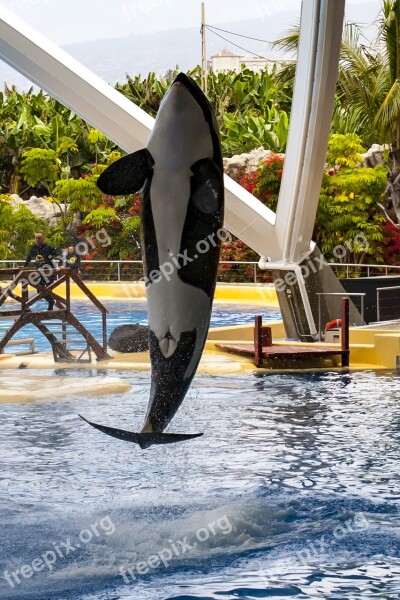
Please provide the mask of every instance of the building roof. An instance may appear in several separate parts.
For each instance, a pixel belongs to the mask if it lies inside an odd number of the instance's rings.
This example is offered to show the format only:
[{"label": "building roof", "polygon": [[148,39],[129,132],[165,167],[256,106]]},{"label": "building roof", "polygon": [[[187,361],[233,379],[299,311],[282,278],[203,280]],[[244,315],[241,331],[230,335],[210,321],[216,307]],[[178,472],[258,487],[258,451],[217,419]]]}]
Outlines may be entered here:
[{"label": "building roof", "polygon": [[227,49],[225,47],[224,49],[219,51],[217,54],[212,56],[211,58],[218,57],[235,57],[239,56],[232,52]]}]

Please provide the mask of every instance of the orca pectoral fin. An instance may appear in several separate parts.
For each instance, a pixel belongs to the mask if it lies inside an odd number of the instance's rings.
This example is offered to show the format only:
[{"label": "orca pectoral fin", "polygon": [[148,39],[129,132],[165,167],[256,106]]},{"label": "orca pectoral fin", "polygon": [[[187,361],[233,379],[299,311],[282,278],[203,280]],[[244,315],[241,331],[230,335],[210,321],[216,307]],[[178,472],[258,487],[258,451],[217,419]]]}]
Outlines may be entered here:
[{"label": "orca pectoral fin", "polygon": [[142,188],[154,162],[150,152],[145,148],[121,158],[110,165],[106,170],[102,172],[97,181],[97,185],[102,192],[108,195],[126,195],[134,193],[138,191]]},{"label": "orca pectoral fin", "polygon": [[206,214],[212,214],[221,209],[223,201],[224,194],[223,173],[212,159],[208,158],[204,158],[199,160],[190,167],[193,174],[192,191],[193,202],[197,209]]},{"label": "orca pectoral fin", "polygon": [[180,442],[196,438],[202,436],[204,433],[190,434],[178,434],[151,432],[147,433],[133,432],[109,427],[91,422],[81,415],[79,415],[85,422],[102,432],[112,437],[125,441],[136,443],[144,450],[152,445],[161,444],[168,444]]}]

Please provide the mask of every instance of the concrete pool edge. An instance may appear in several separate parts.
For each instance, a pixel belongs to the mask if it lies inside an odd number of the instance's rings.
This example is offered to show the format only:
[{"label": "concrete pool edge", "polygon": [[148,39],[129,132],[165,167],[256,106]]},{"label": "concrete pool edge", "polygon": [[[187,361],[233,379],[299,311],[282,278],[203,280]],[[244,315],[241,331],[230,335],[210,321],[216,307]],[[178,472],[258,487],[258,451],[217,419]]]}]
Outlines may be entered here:
[{"label": "concrete pool edge", "polygon": [[[234,284],[218,283],[216,288],[215,297],[215,302],[248,304],[256,306],[262,306],[266,308],[277,308],[279,311],[279,305],[275,289],[273,283],[260,284],[256,283],[252,284]],[[89,289],[100,301],[107,300],[135,300],[146,301],[145,287],[143,282],[106,282],[84,281],[85,284]],[[76,284],[71,283],[71,299],[87,299],[87,296],[80,290]],[[65,293],[65,286],[61,285],[59,289]],[[19,289],[17,285],[16,291],[19,293]]]},{"label": "concrete pool edge", "polygon": [[128,392],[132,386],[126,381],[118,377],[99,373],[94,376],[82,378],[68,374],[55,376],[46,374],[39,374],[30,372],[26,373],[22,385],[20,375],[16,370],[4,372],[0,371],[0,404],[18,404],[43,402],[51,400],[58,400],[73,395],[79,395],[83,393],[88,396],[98,396]]}]

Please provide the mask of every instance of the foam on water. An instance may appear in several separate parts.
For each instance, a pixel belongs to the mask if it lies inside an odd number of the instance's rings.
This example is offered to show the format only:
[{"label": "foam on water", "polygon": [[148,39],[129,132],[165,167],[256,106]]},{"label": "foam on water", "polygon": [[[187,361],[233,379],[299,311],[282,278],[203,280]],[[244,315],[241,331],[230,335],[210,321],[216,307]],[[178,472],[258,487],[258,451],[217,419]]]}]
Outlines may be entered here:
[{"label": "foam on water", "polygon": [[[129,598],[133,592],[144,598],[166,598],[184,584],[193,597],[197,597],[199,584],[212,598],[229,597],[277,597],[277,593],[301,598],[337,594],[341,597],[362,598],[366,590],[400,592],[400,543],[398,506],[314,493],[299,496],[294,492],[283,493],[276,488],[261,488],[254,493],[214,500],[208,503],[188,501],[175,506],[165,504],[114,507],[100,513],[87,511],[84,515],[74,511],[31,509],[27,520],[28,506],[16,506],[2,511],[1,523],[6,540],[3,554],[14,558],[1,561],[1,571],[6,567],[10,573],[58,548],[65,554],[64,542],[69,541],[69,554],[43,569],[13,588],[2,586],[2,598],[35,599],[60,598]],[[96,522],[99,534],[86,544],[81,541],[80,533],[90,531]],[[159,557],[157,567],[147,568],[152,557]],[[163,590],[158,597],[156,589]]]}]

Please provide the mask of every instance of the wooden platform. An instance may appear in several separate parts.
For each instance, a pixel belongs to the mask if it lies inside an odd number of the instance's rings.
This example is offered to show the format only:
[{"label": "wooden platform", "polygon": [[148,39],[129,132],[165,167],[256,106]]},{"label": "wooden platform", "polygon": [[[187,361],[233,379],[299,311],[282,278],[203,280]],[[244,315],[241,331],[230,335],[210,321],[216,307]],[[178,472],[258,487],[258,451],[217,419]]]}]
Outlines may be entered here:
[{"label": "wooden platform", "polygon": [[[312,345],[286,345],[272,344],[271,346],[262,346],[262,358],[266,360],[271,359],[294,359],[321,358],[335,356],[339,356],[343,362],[344,356],[349,356],[349,350],[342,350],[341,348],[328,346],[324,347]],[[224,351],[255,359],[255,345],[250,343],[215,343],[216,347]]]},{"label": "wooden platform", "polygon": [[[342,367],[348,367],[350,363],[349,334],[349,298],[342,298],[341,305],[342,311],[341,328],[342,326],[341,348],[330,346],[319,346],[314,343],[309,344],[301,343],[296,345],[284,344],[273,344],[271,328],[267,326],[263,327],[261,315],[255,316],[255,323],[253,333],[253,342],[237,343],[227,343],[223,342],[215,344],[218,349],[228,352],[251,358],[258,369],[270,365],[264,363],[274,362],[274,366],[282,367],[285,361],[290,361],[290,367],[302,368],[315,367],[315,361],[334,356],[340,357]],[[335,320],[328,323],[327,327],[332,324],[336,326],[339,322]]]}]

